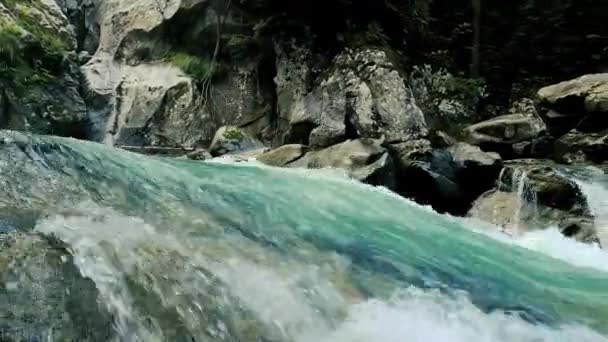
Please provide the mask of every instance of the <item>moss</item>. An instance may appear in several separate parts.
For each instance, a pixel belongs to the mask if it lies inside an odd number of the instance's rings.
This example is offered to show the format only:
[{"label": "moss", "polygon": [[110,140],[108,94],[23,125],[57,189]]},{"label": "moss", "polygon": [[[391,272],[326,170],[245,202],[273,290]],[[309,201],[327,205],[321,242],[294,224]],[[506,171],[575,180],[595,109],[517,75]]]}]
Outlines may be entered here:
[{"label": "moss", "polygon": [[243,133],[237,128],[229,128],[231,129],[227,129],[226,132],[222,135],[226,138],[232,140],[242,140],[244,137]]},{"label": "moss", "polygon": [[203,81],[210,78],[216,79],[222,76],[226,73],[226,66],[218,62],[214,67],[211,60],[184,52],[172,52],[165,58],[168,62],[180,68],[185,73],[191,77],[196,81]]},{"label": "moss", "polygon": [[7,0],[2,2],[12,15],[0,15],[0,83],[17,95],[21,97],[28,93],[32,87],[43,86],[55,80],[61,73],[61,66],[64,56],[70,49],[69,39],[59,37],[55,31],[40,24],[40,19],[34,14],[45,10],[39,0],[25,0],[21,1]]}]

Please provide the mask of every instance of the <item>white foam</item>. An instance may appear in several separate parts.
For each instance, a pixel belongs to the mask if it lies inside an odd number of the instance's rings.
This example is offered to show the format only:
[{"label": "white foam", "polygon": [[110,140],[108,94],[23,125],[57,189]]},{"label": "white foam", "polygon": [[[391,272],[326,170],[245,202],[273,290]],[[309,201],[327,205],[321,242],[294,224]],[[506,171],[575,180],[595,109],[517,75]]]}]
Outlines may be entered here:
[{"label": "white foam", "polygon": [[475,231],[500,241],[507,244],[519,246],[551,257],[565,262],[573,266],[591,268],[602,271],[608,272],[608,254],[596,244],[588,244],[579,242],[573,239],[568,238],[561,234],[557,228],[549,228],[549,229],[527,232],[519,236],[513,236],[500,232],[500,228],[491,224],[474,219],[464,219],[464,226],[471,227]]},{"label": "white foam", "polygon": [[518,317],[498,312],[487,314],[476,308],[463,296],[456,298],[449,298],[435,291],[426,292],[418,289],[409,289],[401,292],[389,301],[371,300],[351,307],[347,319],[325,336],[309,336],[297,340],[301,342],[311,342],[315,341],[328,342],[445,342],[494,342],[511,341],[526,342],[559,341],[563,342],[574,341],[580,342],[584,341],[593,342],[607,341],[606,338],[586,328],[575,326],[566,326],[558,328],[552,328],[530,324]]}]

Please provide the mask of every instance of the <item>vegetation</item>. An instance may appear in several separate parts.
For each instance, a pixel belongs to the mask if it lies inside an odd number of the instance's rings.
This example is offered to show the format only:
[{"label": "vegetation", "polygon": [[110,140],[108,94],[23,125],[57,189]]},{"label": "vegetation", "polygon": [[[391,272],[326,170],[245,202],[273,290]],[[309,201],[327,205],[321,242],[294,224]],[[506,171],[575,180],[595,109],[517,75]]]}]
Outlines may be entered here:
[{"label": "vegetation", "polygon": [[207,77],[216,78],[221,76],[226,72],[225,67],[221,64],[214,67],[212,62],[210,59],[179,51],[181,52],[172,52],[165,58],[168,62],[180,68],[180,69],[194,80],[199,82],[204,81]]},{"label": "vegetation", "polygon": [[6,5],[11,14],[0,16],[0,82],[17,94],[23,94],[32,87],[45,84],[55,79],[61,71],[60,67],[65,54],[70,48],[69,40],[58,37],[55,31],[42,27],[33,13],[36,7],[41,5],[35,0],[30,0],[22,2],[6,1]]}]

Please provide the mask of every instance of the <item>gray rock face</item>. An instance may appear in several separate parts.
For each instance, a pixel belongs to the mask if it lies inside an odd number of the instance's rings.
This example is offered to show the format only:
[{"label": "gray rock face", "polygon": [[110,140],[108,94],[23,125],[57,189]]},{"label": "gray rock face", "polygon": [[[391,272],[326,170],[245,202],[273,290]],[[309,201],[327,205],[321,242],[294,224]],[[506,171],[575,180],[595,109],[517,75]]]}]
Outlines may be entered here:
[{"label": "gray rock face", "polygon": [[596,74],[586,75],[579,78],[543,88],[539,90],[538,95],[543,117],[550,129],[559,136],[575,128],[585,132],[598,132],[608,128],[608,92],[608,73],[603,74]]},{"label": "gray rock face", "polygon": [[[83,68],[87,78],[92,106],[91,119],[93,123],[92,139],[112,145],[150,145],[191,146],[201,140],[201,134],[210,136],[214,133],[206,131],[205,123],[211,120],[209,116],[199,115],[196,90],[191,79],[183,74],[178,68],[167,64],[128,66],[110,59],[100,60],[95,58]],[[194,132],[198,128],[201,132]]]},{"label": "gray rock face", "polygon": [[[143,31],[150,32],[162,25],[175,15],[181,8],[192,6],[181,1],[165,1],[140,0],[132,2],[112,1],[96,3],[98,15],[99,37],[99,46],[94,56],[82,69],[85,76],[89,103],[92,110],[91,116],[92,126],[91,139],[114,145],[149,145],[192,146],[200,140],[202,135],[212,136],[213,132],[202,130],[202,134],[193,131],[204,128],[205,121],[210,121],[209,116],[201,115],[196,91],[191,79],[183,74],[179,68],[163,63],[129,63],[126,57],[133,54],[138,47],[125,44],[134,33]],[[152,44],[147,48],[154,49],[158,47],[142,37],[142,41]]]},{"label": "gray rock face", "polygon": [[433,149],[427,140],[418,140],[389,146],[397,165],[397,191],[403,195],[413,199],[420,203],[427,204],[441,212],[448,212],[454,214],[464,214],[469,210],[472,202],[480,195],[493,187],[502,167],[502,160],[496,153],[486,153],[477,147],[463,143],[458,143],[446,149]]},{"label": "gray rock face", "polygon": [[601,133],[584,133],[574,130],[558,139],[555,145],[555,157],[558,162],[569,164],[584,163],[595,163],[600,164],[608,161],[608,131]]},{"label": "gray rock face", "polygon": [[393,185],[393,167],[392,160],[387,151],[382,145],[382,140],[366,139],[359,139],[357,140],[349,140],[322,150],[309,152],[299,159],[292,163],[288,164],[289,167],[318,169],[325,168],[334,168],[346,170],[355,179],[374,185],[381,185],[391,188]]},{"label": "gray rock face", "polygon": [[232,126],[224,126],[217,131],[210,146],[210,153],[214,156],[219,156],[227,154],[232,154],[264,149],[264,147],[261,142],[250,136],[239,128]]},{"label": "gray rock face", "polygon": [[288,115],[290,127],[287,140],[319,147],[324,147],[341,141],[348,137],[377,138],[384,136],[387,142],[399,142],[427,134],[423,113],[416,104],[411,91],[384,51],[373,49],[347,50],[334,59],[335,70],[312,91],[294,102]]}]

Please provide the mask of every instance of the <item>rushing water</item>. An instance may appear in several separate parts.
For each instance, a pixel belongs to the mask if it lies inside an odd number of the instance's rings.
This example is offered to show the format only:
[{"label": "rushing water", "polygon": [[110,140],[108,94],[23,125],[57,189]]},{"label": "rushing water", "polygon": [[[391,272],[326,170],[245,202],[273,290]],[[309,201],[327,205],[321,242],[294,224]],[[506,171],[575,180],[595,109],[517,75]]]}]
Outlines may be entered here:
[{"label": "rushing water", "polygon": [[[554,236],[554,240],[567,245],[569,255],[528,240],[513,241],[472,232],[475,223],[439,214],[385,191],[321,172],[277,169],[248,164],[237,165],[150,158],[116,150],[95,143],[0,132],[0,306],[12,312],[0,315],[0,337],[37,336],[34,340],[199,341],[608,341],[608,269],[599,261],[588,261],[589,255],[603,258],[603,252]],[[577,253],[588,256],[577,261]]]}]

